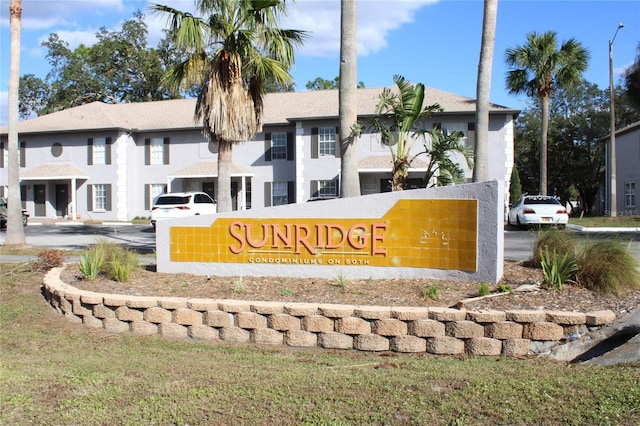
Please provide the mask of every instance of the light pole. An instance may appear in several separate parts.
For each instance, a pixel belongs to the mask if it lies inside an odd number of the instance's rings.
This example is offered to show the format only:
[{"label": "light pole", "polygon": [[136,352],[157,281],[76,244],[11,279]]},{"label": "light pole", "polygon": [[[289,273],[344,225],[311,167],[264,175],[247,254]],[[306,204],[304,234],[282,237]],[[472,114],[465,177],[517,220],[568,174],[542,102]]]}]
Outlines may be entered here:
[{"label": "light pole", "polygon": [[624,23],[620,23],[617,28],[612,39],[609,42],[609,72],[610,94],[610,142],[609,147],[610,151],[609,160],[610,164],[609,168],[610,172],[610,195],[609,212],[611,217],[616,217],[617,213],[616,168],[616,157],[615,134],[615,116],[614,93],[613,68],[613,45],[616,36],[619,30],[624,27]]}]

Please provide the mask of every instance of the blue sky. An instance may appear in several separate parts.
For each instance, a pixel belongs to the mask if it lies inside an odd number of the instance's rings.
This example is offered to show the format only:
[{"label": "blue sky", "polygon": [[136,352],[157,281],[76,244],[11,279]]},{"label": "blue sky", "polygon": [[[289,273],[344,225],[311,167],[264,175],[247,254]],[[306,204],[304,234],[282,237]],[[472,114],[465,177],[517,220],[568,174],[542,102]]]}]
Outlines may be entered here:
[{"label": "blue sky", "polygon": [[[383,87],[393,85],[393,74],[402,75],[411,81],[472,98],[476,98],[476,83],[481,37],[483,0],[358,0],[358,81],[364,82],[366,87]],[[590,50],[591,58],[585,78],[605,90],[608,86],[608,44],[620,22],[626,25],[617,34],[614,45],[614,78],[617,83],[623,69],[633,63],[640,38],[640,0],[499,0],[491,93],[491,102],[520,109],[525,108],[525,99],[509,95],[504,87],[505,72],[504,56],[506,48],[524,44],[528,32],[555,31],[562,41],[573,37]],[[23,12],[22,19],[20,75],[31,73],[44,79],[49,69],[40,43],[55,31],[74,48],[81,43],[91,46],[100,27],[119,31],[124,20],[130,19],[137,9],[147,14],[149,1],[135,0],[22,0]],[[339,0],[297,0],[297,6],[292,6],[284,27],[310,31],[310,37],[296,55],[296,65],[292,71],[297,91],[305,90],[306,83],[318,77],[333,79],[339,72]],[[8,10],[10,0],[0,0],[0,125],[6,124],[10,42]],[[166,20],[148,16],[149,44],[155,48]],[[182,10],[192,10],[193,0],[156,0],[152,3],[168,4]]]}]

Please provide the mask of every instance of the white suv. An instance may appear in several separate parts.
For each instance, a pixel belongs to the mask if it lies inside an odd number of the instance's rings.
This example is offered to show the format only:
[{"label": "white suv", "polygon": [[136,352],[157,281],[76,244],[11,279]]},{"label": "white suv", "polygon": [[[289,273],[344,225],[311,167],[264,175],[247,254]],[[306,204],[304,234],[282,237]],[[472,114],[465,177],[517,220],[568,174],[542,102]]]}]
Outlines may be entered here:
[{"label": "white suv", "polygon": [[216,201],[212,199],[209,195],[203,192],[183,192],[179,193],[171,193],[160,195],[157,199],[152,209],[151,216],[151,224],[155,229],[157,221],[162,219],[183,217],[210,214],[215,214],[217,211]]}]

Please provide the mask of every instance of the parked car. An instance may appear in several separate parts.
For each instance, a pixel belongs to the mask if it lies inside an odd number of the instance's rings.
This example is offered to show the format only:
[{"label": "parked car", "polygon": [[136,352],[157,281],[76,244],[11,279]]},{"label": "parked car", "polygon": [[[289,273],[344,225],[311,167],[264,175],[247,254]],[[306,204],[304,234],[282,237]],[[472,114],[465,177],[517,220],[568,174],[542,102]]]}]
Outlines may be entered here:
[{"label": "parked car", "polygon": [[151,214],[151,223],[155,230],[157,221],[162,219],[183,217],[210,214],[215,214],[217,211],[216,201],[212,199],[209,195],[203,192],[182,192],[180,193],[171,193],[160,195],[155,202]]},{"label": "parked car", "polygon": [[[0,197],[0,228],[5,228],[7,224],[7,199],[3,197]],[[25,209],[22,209],[22,222],[23,226],[27,226],[29,215]]]},{"label": "parked car", "polygon": [[525,195],[518,200],[510,209],[507,216],[507,223],[510,225],[516,225],[522,227],[527,227],[533,225],[554,225],[561,229],[568,223],[568,215],[567,211],[555,197],[538,195]]}]

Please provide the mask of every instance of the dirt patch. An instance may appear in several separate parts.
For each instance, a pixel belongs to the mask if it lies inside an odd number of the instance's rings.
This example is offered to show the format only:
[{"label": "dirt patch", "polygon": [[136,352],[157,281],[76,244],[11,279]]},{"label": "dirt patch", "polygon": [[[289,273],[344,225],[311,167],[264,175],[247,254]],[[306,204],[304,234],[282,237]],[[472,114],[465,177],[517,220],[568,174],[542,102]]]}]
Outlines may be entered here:
[{"label": "dirt patch", "polygon": [[[155,265],[148,265],[134,272],[128,282],[122,283],[101,278],[91,281],[83,279],[76,263],[66,266],[61,275],[62,280],[68,284],[83,290],[105,293],[147,296],[169,296],[174,297],[320,303],[387,306],[434,306],[451,307],[460,306],[461,301],[479,296],[481,282],[422,279],[389,279],[385,280],[363,279],[344,280],[315,278],[256,277],[225,277],[159,273],[155,272]],[[640,305],[640,290],[627,291],[619,295],[600,295],[573,285],[565,285],[562,291],[541,287],[533,291],[513,291],[509,293],[473,301],[463,304],[467,309],[476,310],[490,309],[503,310],[523,309],[589,312],[610,309],[620,317]],[[490,291],[496,294],[501,284],[515,290],[522,286],[544,282],[540,269],[527,267],[521,262],[506,261],[503,278],[498,285],[489,285]]]}]

